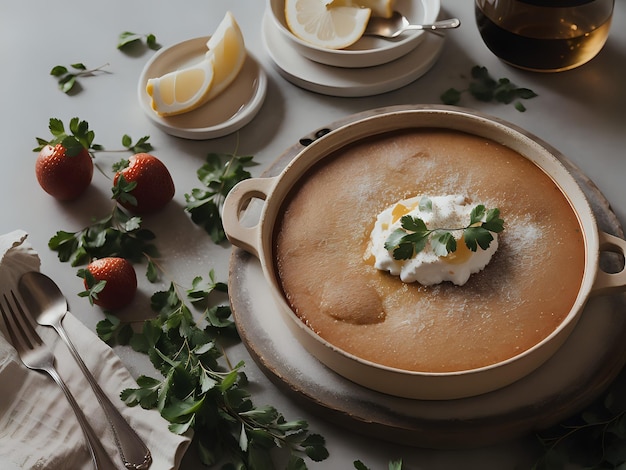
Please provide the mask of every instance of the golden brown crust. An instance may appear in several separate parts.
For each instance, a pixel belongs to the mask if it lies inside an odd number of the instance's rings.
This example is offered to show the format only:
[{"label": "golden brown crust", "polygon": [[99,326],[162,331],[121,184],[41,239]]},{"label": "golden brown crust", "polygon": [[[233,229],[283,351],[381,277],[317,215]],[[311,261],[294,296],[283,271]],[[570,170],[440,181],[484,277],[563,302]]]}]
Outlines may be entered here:
[{"label": "golden brown crust", "polygon": [[[565,196],[544,172],[517,153],[492,141],[454,131],[420,129],[385,135],[352,145],[327,158],[311,171],[285,204],[283,217],[278,221],[275,243],[278,272],[286,298],[298,316],[318,334],[334,345],[364,359],[402,369],[433,372],[466,370],[488,365],[507,359],[529,348],[551,333],[569,312],[579,290],[585,263],[584,241],[577,218]],[[430,287],[405,284],[396,277],[376,270],[363,256],[376,215],[394,201],[420,194],[440,195],[463,193],[489,207],[499,207],[506,226],[500,237],[500,247],[489,265],[461,287],[446,283]]]}]

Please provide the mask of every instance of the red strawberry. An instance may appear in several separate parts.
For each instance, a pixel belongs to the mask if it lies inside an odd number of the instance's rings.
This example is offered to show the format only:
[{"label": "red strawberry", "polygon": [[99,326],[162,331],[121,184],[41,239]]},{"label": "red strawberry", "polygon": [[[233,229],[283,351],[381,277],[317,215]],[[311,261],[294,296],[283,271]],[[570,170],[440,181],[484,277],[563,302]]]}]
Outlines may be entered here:
[{"label": "red strawberry", "polygon": [[157,158],[149,154],[141,153],[131,156],[128,161],[122,163],[127,165],[116,172],[113,182],[113,197],[124,207],[135,214],[146,214],[156,212],[161,209],[173,198],[175,191],[173,180],[166,166]]},{"label": "red strawberry", "polygon": [[55,146],[47,145],[42,148],[37,158],[35,169],[38,182],[45,191],[57,199],[65,201],[76,199],[87,189],[91,182],[93,174],[93,162],[88,150],[83,147],[77,152],[70,152],[61,143]]},{"label": "red strawberry", "polygon": [[124,258],[112,257],[108,257],[95,260],[88,265],[85,270],[80,270],[78,275],[84,278],[84,285],[86,290],[78,295],[88,296],[92,304],[96,304],[105,309],[114,310],[127,306],[134,298],[137,288],[137,278],[134,268],[130,262]]}]

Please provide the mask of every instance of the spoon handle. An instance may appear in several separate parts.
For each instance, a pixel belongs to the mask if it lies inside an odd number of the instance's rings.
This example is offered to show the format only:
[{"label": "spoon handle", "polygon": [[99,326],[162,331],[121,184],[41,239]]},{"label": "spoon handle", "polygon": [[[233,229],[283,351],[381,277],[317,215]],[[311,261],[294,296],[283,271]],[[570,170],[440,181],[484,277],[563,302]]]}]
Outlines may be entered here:
[{"label": "spoon handle", "polygon": [[444,19],[446,20],[437,21],[431,24],[418,24],[414,25],[410,24],[405,26],[402,30],[434,30],[432,31],[443,29],[452,29],[456,28],[460,26],[460,20],[457,18]]},{"label": "spoon handle", "polygon": [[50,375],[63,391],[73,410],[77,418],[86,440],[88,449],[93,463],[96,470],[104,470],[110,468],[113,464],[104,448],[102,446],[98,437],[93,430],[90,425],[80,407],[74,398],[71,392],[54,367],[41,368]]},{"label": "spoon handle", "polygon": [[149,468],[152,462],[151,453],[145,444],[113,404],[101,388],[83,361],[66,332],[60,320],[53,325],[53,326],[70,351],[93,390],[106,416],[113,433],[116,445],[125,467],[130,470],[144,470]]}]

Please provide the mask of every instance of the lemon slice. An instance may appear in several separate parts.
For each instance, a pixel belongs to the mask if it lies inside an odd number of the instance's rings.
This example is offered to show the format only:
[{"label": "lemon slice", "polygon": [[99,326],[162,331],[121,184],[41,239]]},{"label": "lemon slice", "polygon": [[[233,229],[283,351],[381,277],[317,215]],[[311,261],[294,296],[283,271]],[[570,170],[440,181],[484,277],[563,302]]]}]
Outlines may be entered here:
[{"label": "lemon slice", "polygon": [[211,60],[214,66],[215,76],[213,84],[208,96],[209,100],[220,93],[233,82],[241,70],[245,61],[247,54],[243,35],[240,28],[231,12],[227,12],[224,18],[216,30],[207,43],[208,52],[206,54],[207,60]]},{"label": "lemon slice", "polygon": [[238,75],[245,61],[247,54],[242,33],[231,12],[227,12],[225,17],[207,43],[208,50],[200,62],[186,68],[170,72],[160,77],[149,79],[146,86],[146,90],[151,99],[151,107],[161,116],[171,116],[192,111],[210,100],[222,92]]},{"label": "lemon slice", "polygon": [[364,32],[371,13],[371,9],[352,6],[333,6],[326,0],[285,0],[285,14],[287,25],[294,35],[305,41],[318,46],[333,49],[342,49],[351,45],[360,39]]},{"label": "lemon slice", "polygon": [[371,15],[380,17],[389,18],[392,16],[394,5],[394,0],[332,0],[330,7],[349,6],[367,8],[371,9]]},{"label": "lemon slice", "polygon": [[213,64],[210,60],[205,59],[198,64],[184,69],[168,73],[158,78],[149,79],[146,86],[146,90],[151,99],[151,106],[160,116],[170,116],[187,112],[195,109],[206,102],[215,76]]}]

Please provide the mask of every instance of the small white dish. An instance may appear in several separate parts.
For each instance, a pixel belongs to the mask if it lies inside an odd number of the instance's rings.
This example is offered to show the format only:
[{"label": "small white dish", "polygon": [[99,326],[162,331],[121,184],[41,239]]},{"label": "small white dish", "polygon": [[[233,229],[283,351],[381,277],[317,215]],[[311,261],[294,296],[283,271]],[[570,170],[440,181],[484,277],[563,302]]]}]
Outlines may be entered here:
[{"label": "small white dish", "polygon": [[190,112],[178,115],[166,117],[159,116],[151,107],[150,98],[146,91],[147,80],[184,67],[199,61],[207,51],[206,44],[209,37],[200,37],[181,42],[158,51],[146,64],[140,76],[138,84],[138,96],[140,105],[150,120],[158,127],[170,135],[195,140],[202,140],[222,137],[238,130],[250,122],[261,108],[265,98],[267,87],[267,76],[257,59],[249,52],[242,68],[236,79],[224,91],[209,102]]},{"label": "small white dish", "polygon": [[266,14],[263,21],[262,33],[266,51],[283,77],[292,83],[302,88],[322,94],[341,97],[359,97],[376,95],[400,88],[414,81],[426,73],[436,62],[443,48],[445,38],[428,33],[421,45],[402,57],[388,63],[364,69],[360,68],[342,68],[326,65],[312,61],[301,55],[274,26],[270,17]]},{"label": "small white dish", "polygon": [[[421,31],[412,31],[405,33],[395,40],[389,40],[375,37],[363,36],[356,43],[345,49],[335,50],[317,46],[300,39],[290,31],[285,18],[285,0],[267,0],[267,14],[271,18],[271,22],[282,37],[301,55],[311,60],[322,64],[345,68],[356,68],[376,66],[393,61],[405,55],[423,43],[428,33]],[[440,11],[440,0],[395,0],[394,9],[400,11],[413,24],[427,24],[436,21]]]}]

